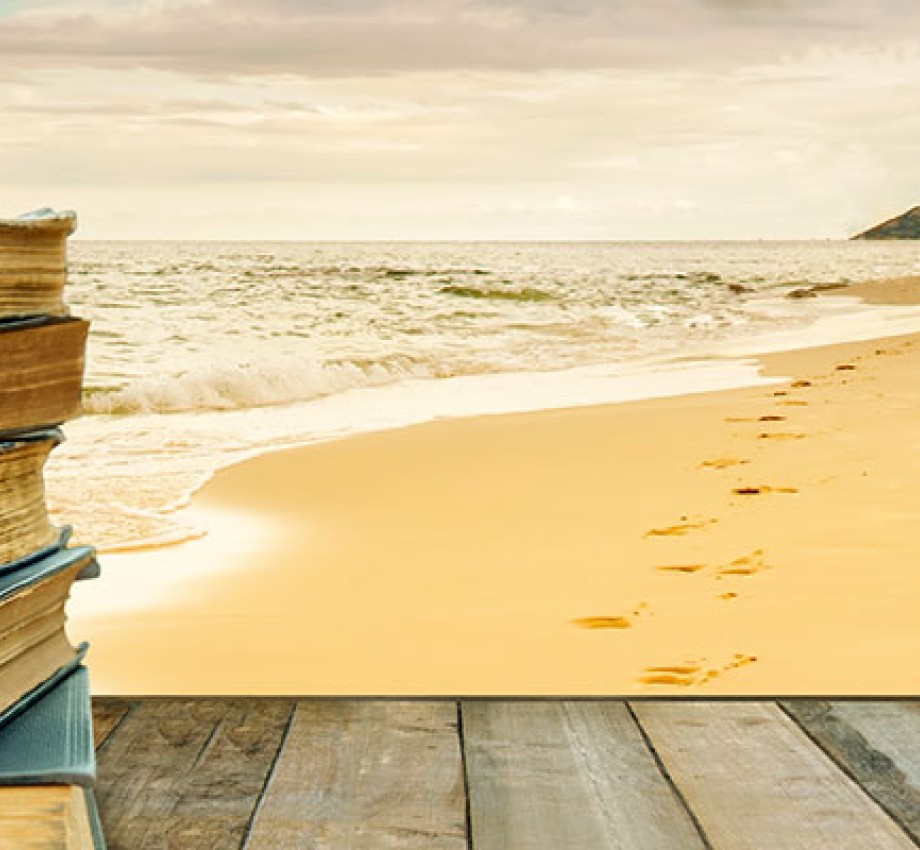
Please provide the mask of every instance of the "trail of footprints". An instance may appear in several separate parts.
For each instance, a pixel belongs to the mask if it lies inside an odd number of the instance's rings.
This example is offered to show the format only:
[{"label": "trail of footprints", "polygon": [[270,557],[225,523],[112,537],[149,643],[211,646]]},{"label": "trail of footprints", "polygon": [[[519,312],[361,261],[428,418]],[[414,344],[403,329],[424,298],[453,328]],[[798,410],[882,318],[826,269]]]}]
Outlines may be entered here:
[{"label": "trail of footprints", "polygon": [[[652,686],[686,687],[703,685],[728,672],[756,662],[757,656],[737,652],[728,663],[717,667],[706,663],[706,657],[677,664],[647,667],[637,679],[640,684]],[[763,550],[758,548],[722,564],[692,563],[663,564],[655,568],[661,572],[685,576],[704,575],[716,581],[735,579],[747,579],[768,568]],[[776,494],[794,494],[799,492],[797,487],[759,484],[731,487],[731,495],[749,497]],[[651,537],[689,533],[717,522],[716,518],[690,520],[682,516],[682,522],[674,526],[652,529],[644,536]],[[735,469],[751,463],[750,458],[730,457],[719,457],[701,461],[698,468],[718,471]],[[783,423],[788,421],[784,414],[764,414],[757,417],[725,417],[727,423]],[[797,440],[806,438],[805,433],[783,430],[760,431],[758,439]],[[804,407],[809,403],[802,399],[788,399],[789,390],[774,391],[774,397],[781,399],[777,404],[789,407]],[[728,602],[739,598],[739,590],[727,590],[715,595],[718,600]],[[803,389],[813,386],[809,380],[794,380],[789,386],[793,389]]]},{"label": "trail of footprints", "polygon": [[[725,673],[756,662],[757,656],[736,652],[729,662],[721,666],[708,665],[704,656],[675,664],[647,667],[637,679],[642,685],[687,687],[705,684]],[[657,571],[685,576],[704,574],[716,581],[749,578],[768,568],[763,549],[757,548],[724,564],[690,563],[663,564],[655,567]],[[586,629],[630,629],[638,618],[652,614],[648,602],[642,602],[628,615],[582,617],[574,620],[573,624]],[[718,518],[684,515],[673,525],[651,528],[644,534],[646,538],[685,536],[718,523]],[[733,487],[730,492],[736,496],[756,496],[772,494],[794,494],[800,492],[797,487],[759,484]],[[750,458],[718,457],[701,461],[698,469],[725,470],[750,464]],[[782,423],[788,421],[786,416],[778,414],[765,414],[758,417],[725,417],[726,423]],[[784,430],[761,431],[756,437],[761,440],[798,440],[807,438],[806,433]],[[810,402],[799,398],[790,398],[788,389],[773,392],[777,405],[789,407],[806,407]],[[795,379],[789,385],[790,390],[810,389],[815,384],[809,379]],[[718,600],[729,601],[739,598],[739,591],[727,590],[716,595]],[[853,362],[835,365],[834,372],[852,372],[858,368]],[[874,355],[896,355],[904,352],[890,348],[874,350]]]},{"label": "trail of footprints", "polygon": [[697,563],[689,564],[671,564],[656,566],[658,571],[682,574],[693,574],[709,570],[717,580],[725,576],[751,576],[769,567],[764,561],[764,553],[762,549],[756,549],[751,552],[734,559],[726,564],[718,565],[712,570],[708,564]]}]

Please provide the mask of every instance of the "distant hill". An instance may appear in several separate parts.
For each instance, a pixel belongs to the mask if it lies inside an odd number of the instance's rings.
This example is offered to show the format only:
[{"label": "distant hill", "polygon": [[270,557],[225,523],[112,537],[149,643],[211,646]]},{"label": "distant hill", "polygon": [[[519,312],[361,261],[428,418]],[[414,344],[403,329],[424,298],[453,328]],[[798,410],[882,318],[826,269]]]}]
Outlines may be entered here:
[{"label": "distant hill", "polygon": [[874,240],[895,239],[920,239],[920,206],[917,206],[898,216],[856,235],[853,239],[870,239]]}]

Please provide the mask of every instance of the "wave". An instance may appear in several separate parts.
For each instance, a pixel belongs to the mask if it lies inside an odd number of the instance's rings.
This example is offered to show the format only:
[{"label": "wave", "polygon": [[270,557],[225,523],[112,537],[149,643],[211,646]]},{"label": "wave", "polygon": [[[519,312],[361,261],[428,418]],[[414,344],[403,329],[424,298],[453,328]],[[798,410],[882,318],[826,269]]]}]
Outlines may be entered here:
[{"label": "wave", "polygon": [[90,389],[84,393],[83,410],[89,414],[160,414],[205,411],[239,410],[307,401],[351,389],[385,385],[412,378],[439,377],[439,371],[431,364],[399,356],[376,361],[354,360],[319,362],[306,362],[298,358],[282,358],[257,364],[228,365],[216,364],[173,377],[137,379],[118,389]]}]

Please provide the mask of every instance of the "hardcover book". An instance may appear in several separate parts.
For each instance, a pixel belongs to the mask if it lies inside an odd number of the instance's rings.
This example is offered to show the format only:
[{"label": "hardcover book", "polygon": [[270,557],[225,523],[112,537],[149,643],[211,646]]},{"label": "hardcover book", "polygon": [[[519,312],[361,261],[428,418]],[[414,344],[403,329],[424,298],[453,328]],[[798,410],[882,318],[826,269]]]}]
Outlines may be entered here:
[{"label": "hardcover book", "polygon": [[66,238],[76,229],[76,215],[71,212],[55,212],[51,210],[39,210],[14,219],[0,219],[0,317],[35,315],[39,314],[57,316],[67,315],[67,308],[61,299],[66,280]]},{"label": "hardcover book", "polygon": [[43,551],[57,542],[61,535],[60,530],[53,527],[49,521],[44,496],[43,468],[50,451],[64,439],[58,430],[50,430],[11,440],[0,441],[0,572],[6,572],[5,565],[19,560],[36,551]]},{"label": "hardcover book", "polygon": [[85,345],[89,326],[88,322],[74,318],[24,320],[0,323],[0,399],[0,435],[13,435],[57,425],[80,414]]},{"label": "hardcover book", "polygon": [[69,785],[23,786],[0,787],[0,850],[105,850],[92,791],[79,786]]},{"label": "hardcover book", "polygon": [[78,652],[65,633],[65,604],[73,582],[94,560],[94,551],[86,546],[59,551],[0,576],[0,722],[7,721],[24,699],[63,668],[73,664]]}]

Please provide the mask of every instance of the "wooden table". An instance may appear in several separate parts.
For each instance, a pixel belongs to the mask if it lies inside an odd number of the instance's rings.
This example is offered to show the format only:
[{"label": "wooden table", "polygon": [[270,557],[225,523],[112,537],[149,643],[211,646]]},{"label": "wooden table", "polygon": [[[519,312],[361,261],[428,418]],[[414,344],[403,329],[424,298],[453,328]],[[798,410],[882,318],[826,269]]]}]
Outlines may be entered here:
[{"label": "wooden table", "polygon": [[682,850],[753,848],[768,850],[882,850],[920,847],[920,701],[863,701],[381,700],[249,698],[97,698],[94,702],[98,756],[98,798],[110,850],[276,850],[417,850],[593,850],[603,848]]}]

